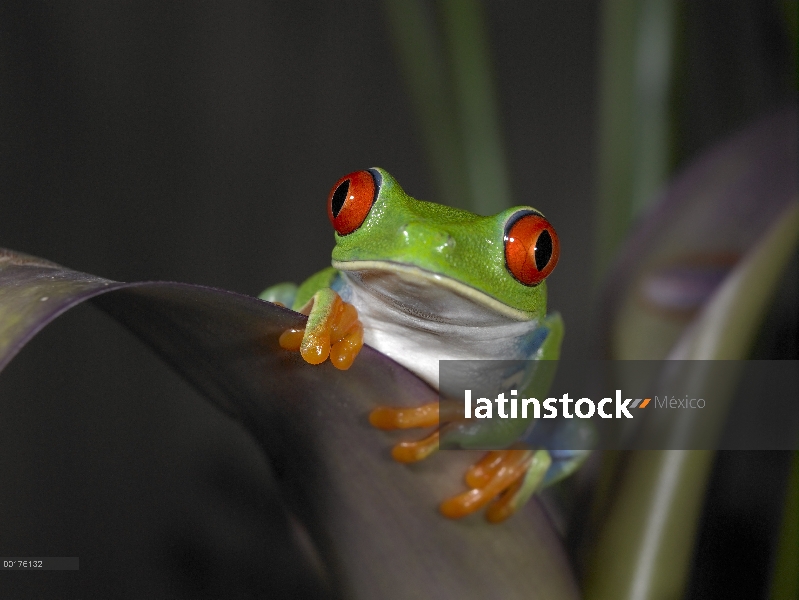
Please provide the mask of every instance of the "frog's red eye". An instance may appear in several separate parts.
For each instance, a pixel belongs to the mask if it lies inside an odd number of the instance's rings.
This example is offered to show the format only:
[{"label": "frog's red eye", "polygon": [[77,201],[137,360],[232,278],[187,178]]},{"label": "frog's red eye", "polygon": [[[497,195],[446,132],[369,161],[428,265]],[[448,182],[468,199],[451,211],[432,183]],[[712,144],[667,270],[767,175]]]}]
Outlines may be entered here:
[{"label": "frog's red eye", "polygon": [[537,213],[529,211],[523,211],[515,215],[507,223],[504,237],[506,265],[509,271],[517,280],[526,285],[531,286],[537,285],[547,277],[556,266],[559,256],[559,244],[558,237],[553,227],[544,217]]},{"label": "frog's red eye", "polygon": [[371,171],[357,171],[343,177],[333,186],[328,199],[328,215],[334,228],[339,235],[347,235],[360,227],[366,218],[377,196],[378,188],[374,176]]}]

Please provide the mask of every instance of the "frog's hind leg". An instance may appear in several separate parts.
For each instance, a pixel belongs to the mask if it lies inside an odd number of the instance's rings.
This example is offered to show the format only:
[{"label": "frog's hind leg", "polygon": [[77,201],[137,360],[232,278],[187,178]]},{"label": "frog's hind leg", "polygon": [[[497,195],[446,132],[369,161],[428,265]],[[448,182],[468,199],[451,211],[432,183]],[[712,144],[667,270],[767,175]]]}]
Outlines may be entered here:
[{"label": "frog's hind leg", "polygon": [[285,307],[291,307],[295,300],[297,293],[298,287],[295,283],[285,282],[269,287],[259,294],[258,298]]},{"label": "frog's hind leg", "polygon": [[466,474],[466,483],[471,489],[444,501],[440,506],[441,513],[448,518],[457,519],[477,511],[485,505],[490,504],[486,512],[486,519],[494,523],[505,520],[520,508],[540,486],[551,464],[551,458],[546,450],[509,449],[489,452],[484,458],[469,469]]},{"label": "frog's hind leg", "polygon": [[549,472],[552,461],[550,454],[547,450],[540,449],[533,451],[533,455],[523,476],[503,493],[495,502],[490,505],[486,511],[486,518],[489,522],[496,523],[503,521],[512,515],[519,509],[525,505],[532,495],[542,488],[545,483],[545,477]]},{"label": "frog's hind leg", "polygon": [[[440,507],[441,513],[448,518],[457,519],[472,513],[489,504],[485,517],[491,522],[501,522],[518,510],[540,486],[552,462],[547,450],[509,449],[489,452],[466,472],[465,479],[470,489],[443,502]],[[439,449],[441,429],[455,418],[456,405],[434,402],[415,407],[397,408],[381,406],[374,409],[369,416],[370,423],[376,428],[390,430],[437,426],[433,432],[422,440],[401,442],[394,446],[391,455],[397,462],[406,463],[421,461]]]}]

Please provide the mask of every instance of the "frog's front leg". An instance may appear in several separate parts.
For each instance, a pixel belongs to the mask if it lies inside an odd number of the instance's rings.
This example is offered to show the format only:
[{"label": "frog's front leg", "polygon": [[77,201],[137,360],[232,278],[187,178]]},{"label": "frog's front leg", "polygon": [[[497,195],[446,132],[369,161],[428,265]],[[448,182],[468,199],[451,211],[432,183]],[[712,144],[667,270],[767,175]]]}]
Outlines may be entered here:
[{"label": "frog's front leg", "polygon": [[319,364],[327,360],[328,356],[335,367],[342,370],[349,369],[363,344],[363,327],[358,318],[357,311],[353,305],[343,301],[337,292],[329,288],[323,288],[316,291],[311,299],[297,311],[308,316],[305,329],[287,329],[279,338],[280,346],[286,350],[299,351],[304,360],[311,364]]}]

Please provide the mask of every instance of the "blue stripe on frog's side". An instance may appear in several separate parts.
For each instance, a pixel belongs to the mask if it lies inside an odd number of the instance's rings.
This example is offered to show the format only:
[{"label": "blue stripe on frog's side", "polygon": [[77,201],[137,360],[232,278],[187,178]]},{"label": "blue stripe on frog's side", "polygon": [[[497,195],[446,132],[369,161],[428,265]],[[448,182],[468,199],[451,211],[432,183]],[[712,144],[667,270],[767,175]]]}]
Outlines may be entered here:
[{"label": "blue stripe on frog's side", "polygon": [[341,298],[344,302],[351,302],[352,296],[352,287],[342,275],[340,271],[337,271],[335,276],[330,285],[331,289],[338,293]]},{"label": "blue stripe on frog's side", "polygon": [[586,448],[594,440],[596,433],[591,423],[580,419],[573,419],[564,424],[557,422],[540,420],[535,422],[522,441],[527,445],[537,448],[547,448],[552,461],[541,485],[542,488],[552,484],[566,477],[572,473],[583,463],[590,453],[590,450],[573,450],[568,447]]},{"label": "blue stripe on frog's side", "polygon": [[542,325],[534,330],[522,339],[522,344],[520,348],[520,354],[523,356],[528,356],[531,360],[534,356],[543,345],[550,333],[549,327]]}]

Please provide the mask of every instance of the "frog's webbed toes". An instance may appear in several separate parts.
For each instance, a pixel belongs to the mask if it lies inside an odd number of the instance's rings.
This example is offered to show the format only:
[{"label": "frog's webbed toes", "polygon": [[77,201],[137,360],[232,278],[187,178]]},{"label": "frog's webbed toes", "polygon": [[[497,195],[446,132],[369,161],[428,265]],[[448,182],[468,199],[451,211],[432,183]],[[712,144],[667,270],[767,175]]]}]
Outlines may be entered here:
[{"label": "frog's webbed toes", "polygon": [[441,513],[448,518],[457,519],[472,513],[487,505],[486,519],[495,523],[505,520],[520,508],[539,487],[551,463],[551,458],[546,450],[537,450],[511,449],[490,452],[468,470],[465,477],[469,490],[446,500],[440,506]]},{"label": "frog's webbed toes", "polygon": [[329,289],[319,290],[299,312],[309,317],[305,329],[290,329],[283,332],[279,339],[280,346],[286,350],[295,351],[299,350],[303,359],[310,364],[320,364],[329,358],[334,366],[342,371],[349,368],[363,345],[363,327],[358,318],[357,311],[353,305],[343,301],[337,293]]}]

